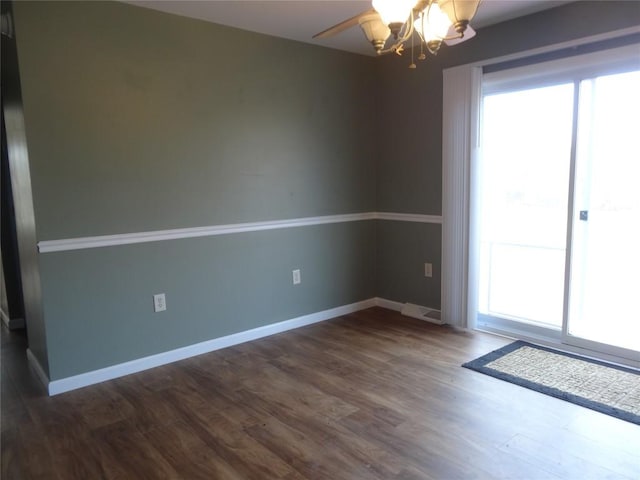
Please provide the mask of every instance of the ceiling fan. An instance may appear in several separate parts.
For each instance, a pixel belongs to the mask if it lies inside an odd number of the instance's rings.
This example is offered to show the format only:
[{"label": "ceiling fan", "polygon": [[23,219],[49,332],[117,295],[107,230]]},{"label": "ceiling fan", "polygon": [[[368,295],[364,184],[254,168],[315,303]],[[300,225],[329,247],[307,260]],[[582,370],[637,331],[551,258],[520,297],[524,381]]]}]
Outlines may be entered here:
[{"label": "ceiling fan", "polygon": [[[416,33],[420,42],[421,53],[418,59],[424,59],[423,46],[432,54],[436,54],[443,42],[448,45],[454,45],[472,38],[476,33],[468,24],[476,13],[481,0],[410,0],[372,0],[372,8],[339,23],[313,36],[313,38],[326,38],[340,33],[359,24],[367,39],[373,46],[378,55],[392,52],[401,55],[405,47],[405,43],[411,40],[412,48]],[[390,37],[394,37],[389,46],[387,44]],[[409,68],[415,68],[413,61]]]}]

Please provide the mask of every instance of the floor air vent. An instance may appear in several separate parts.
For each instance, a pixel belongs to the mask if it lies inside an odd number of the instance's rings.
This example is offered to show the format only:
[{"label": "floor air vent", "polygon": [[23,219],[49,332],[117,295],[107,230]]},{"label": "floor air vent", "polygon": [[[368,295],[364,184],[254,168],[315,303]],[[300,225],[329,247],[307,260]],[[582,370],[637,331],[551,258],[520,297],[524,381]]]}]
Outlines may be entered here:
[{"label": "floor air vent", "polygon": [[442,325],[446,322],[441,321],[440,311],[417,305],[408,303],[405,304],[401,311],[401,314],[407,316],[430,322],[435,324]]}]

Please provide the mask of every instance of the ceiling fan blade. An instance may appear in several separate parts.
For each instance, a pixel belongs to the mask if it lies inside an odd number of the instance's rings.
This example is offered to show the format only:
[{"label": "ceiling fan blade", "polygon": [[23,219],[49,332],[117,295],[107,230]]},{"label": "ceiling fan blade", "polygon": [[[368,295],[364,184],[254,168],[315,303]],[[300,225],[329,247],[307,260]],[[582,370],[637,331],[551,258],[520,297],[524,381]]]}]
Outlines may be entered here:
[{"label": "ceiling fan blade", "polygon": [[358,24],[360,17],[375,12],[374,8],[366,11],[354,16],[335,25],[325,30],[314,35],[312,38],[325,38],[330,37],[350,28]]},{"label": "ceiling fan blade", "polygon": [[[470,26],[468,26],[464,32],[464,37],[460,38],[454,38],[445,40],[444,43],[449,46],[456,45],[472,38],[476,35],[476,31]],[[453,26],[451,26],[447,36],[453,36],[457,35]]]}]

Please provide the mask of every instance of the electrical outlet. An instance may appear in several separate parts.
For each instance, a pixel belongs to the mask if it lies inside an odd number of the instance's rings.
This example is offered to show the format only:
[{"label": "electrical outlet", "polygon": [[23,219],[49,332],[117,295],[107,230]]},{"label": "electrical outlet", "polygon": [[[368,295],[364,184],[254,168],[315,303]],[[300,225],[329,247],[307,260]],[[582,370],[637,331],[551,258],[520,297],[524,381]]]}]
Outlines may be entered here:
[{"label": "electrical outlet", "polygon": [[301,274],[300,269],[296,269],[292,271],[293,280],[293,284],[296,285],[300,284],[301,282]]},{"label": "electrical outlet", "polygon": [[158,313],[156,312],[166,311],[167,308],[165,295],[166,294],[162,293],[161,294],[157,294],[153,295],[154,305],[154,312]]},{"label": "electrical outlet", "polygon": [[433,275],[433,268],[431,263],[425,263],[424,266],[424,273],[425,277],[431,278]]}]

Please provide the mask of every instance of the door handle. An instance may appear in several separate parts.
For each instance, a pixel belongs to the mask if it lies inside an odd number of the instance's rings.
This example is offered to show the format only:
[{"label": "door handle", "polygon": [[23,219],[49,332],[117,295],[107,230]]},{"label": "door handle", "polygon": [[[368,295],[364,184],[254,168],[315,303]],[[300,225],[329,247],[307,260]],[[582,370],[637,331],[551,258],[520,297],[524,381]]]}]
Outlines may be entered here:
[{"label": "door handle", "polygon": [[582,221],[588,221],[588,213],[590,213],[586,210],[583,210],[579,212],[579,219]]}]

